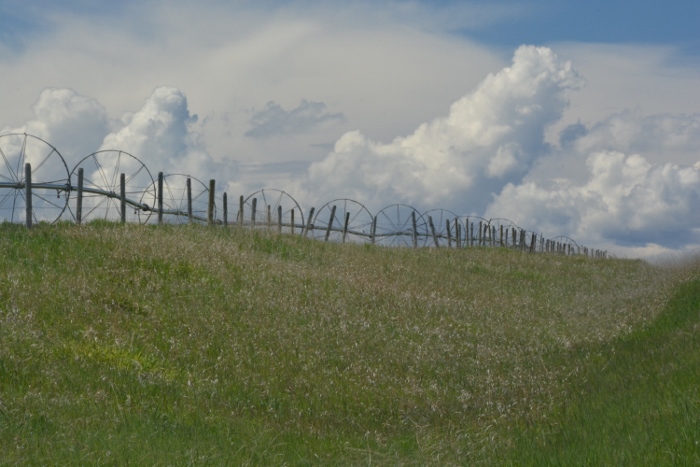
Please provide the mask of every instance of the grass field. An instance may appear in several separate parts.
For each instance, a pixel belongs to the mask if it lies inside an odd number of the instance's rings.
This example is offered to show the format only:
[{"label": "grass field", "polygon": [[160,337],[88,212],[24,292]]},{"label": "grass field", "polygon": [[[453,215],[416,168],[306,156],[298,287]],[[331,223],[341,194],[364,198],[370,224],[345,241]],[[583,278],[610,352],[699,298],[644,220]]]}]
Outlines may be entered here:
[{"label": "grass field", "polygon": [[267,232],[194,226],[147,226],[95,223],[84,226],[40,226],[32,231],[4,223],[0,233],[0,465],[700,465],[700,260],[656,267],[639,260],[607,260],[524,253],[503,249],[396,249],[330,244]]}]

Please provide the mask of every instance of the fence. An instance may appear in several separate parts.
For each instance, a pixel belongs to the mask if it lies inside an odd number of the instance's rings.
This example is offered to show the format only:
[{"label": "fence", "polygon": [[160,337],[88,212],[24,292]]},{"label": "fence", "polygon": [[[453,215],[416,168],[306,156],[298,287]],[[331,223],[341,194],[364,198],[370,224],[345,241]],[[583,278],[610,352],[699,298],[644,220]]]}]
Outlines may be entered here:
[{"label": "fence", "polygon": [[228,196],[216,197],[216,181],[211,179],[208,185],[188,175],[158,173],[155,180],[147,167],[133,155],[120,150],[97,151],[80,160],[71,171],[58,150],[49,143],[33,135],[15,134],[0,135],[0,216],[4,221],[25,223],[30,229],[35,222],[56,222],[61,220],[79,223],[98,218],[122,222],[157,223],[203,223],[214,225],[275,229],[279,232],[316,238],[322,241],[368,243],[391,246],[467,248],[478,247],[509,247],[524,251],[607,257],[607,252],[581,246],[568,237],[546,238],[541,234],[523,229],[506,219],[489,219],[461,216],[445,209],[434,209],[422,213],[405,204],[392,204],[373,214],[361,203],[348,199],[337,199],[327,203],[317,210],[312,206],[306,215],[295,199],[283,190],[264,189],[247,196],[239,196],[235,216],[230,216]]}]

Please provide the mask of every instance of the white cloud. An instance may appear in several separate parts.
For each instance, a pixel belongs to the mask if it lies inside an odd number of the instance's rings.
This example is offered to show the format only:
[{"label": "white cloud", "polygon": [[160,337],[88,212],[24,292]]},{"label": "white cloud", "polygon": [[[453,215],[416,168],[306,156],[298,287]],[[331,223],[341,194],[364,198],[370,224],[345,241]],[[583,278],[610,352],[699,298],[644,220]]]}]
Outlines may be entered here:
[{"label": "white cloud", "polygon": [[567,61],[558,59],[548,48],[520,48],[509,67],[503,52],[478,45],[448,30],[477,28],[523,12],[459,1],[441,9],[419,2],[351,2],[330,6],[317,2],[207,2],[203,4],[128,2],[108,13],[83,15],[82,8],[35,10],[45,28],[23,36],[21,47],[0,49],[0,71],[6,91],[0,113],[2,131],[28,131],[53,143],[71,163],[98,148],[118,148],[137,155],[152,171],[190,173],[203,180],[213,177],[234,197],[263,187],[284,189],[304,203],[318,205],[338,197],[354,198],[376,208],[403,201],[425,208],[442,207],[462,213],[508,217],[547,235],[567,234],[584,243],[636,245],[633,252],[698,243],[691,202],[700,138],[700,94],[696,92],[700,68],[668,47],[597,44],[550,44],[560,57],[570,58],[589,85],[584,87]]},{"label": "white cloud", "polygon": [[163,86],[155,89],[139,111],[123,114],[121,128],[105,137],[99,150],[118,149],[134,155],[153,171],[157,172],[190,174],[197,177],[210,177],[212,173],[212,162],[200,137],[191,127],[197,120],[197,116],[190,114],[186,96],[177,88],[170,86]]},{"label": "white cloud", "polygon": [[24,124],[18,127],[5,126],[0,129],[0,133],[27,133],[43,139],[56,147],[66,161],[68,170],[72,170],[74,162],[91,153],[109,131],[106,109],[94,99],[79,94],[71,89],[46,88],[42,91],[32,107],[33,117]]},{"label": "white cloud", "polygon": [[535,159],[548,151],[543,137],[546,127],[559,119],[567,104],[567,92],[580,86],[581,80],[569,62],[561,61],[550,49],[523,46],[515,52],[512,65],[488,77],[471,93],[452,104],[448,115],[421,125],[411,134],[386,144],[373,141],[356,131],[348,133],[338,140],[333,151],[322,161],[312,164],[303,185],[305,199],[337,197],[348,197],[374,207],[388,200],[424,207],[442,207],[465,212],[482,212],[491,193],[499,191],[507,182],[520,180]]},{"label": "white cloud", "polygon": [[632,247],[637,254],[644,247],[657,253],[660,248],[677,249],[689,244],[698,244],[700,239],[700,165],[682,166],[675,164],[652,164],[638,154],[627,155],[616,151],[602,151],[591,154],[586,161],[588,179],[580,185],[569,180],[549,180],[542,183],[531,182],[507,185],[486,211],[486,217],[506,217],[523,226],[550,236],[563,235],[613,251],[621,251]]}]

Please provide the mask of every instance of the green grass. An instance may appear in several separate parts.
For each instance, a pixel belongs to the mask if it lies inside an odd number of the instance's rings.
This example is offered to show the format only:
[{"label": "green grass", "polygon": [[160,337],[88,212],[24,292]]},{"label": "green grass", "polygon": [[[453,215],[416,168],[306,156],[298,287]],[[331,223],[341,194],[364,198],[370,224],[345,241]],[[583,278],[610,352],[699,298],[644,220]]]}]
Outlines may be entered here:
[{"label": "green grass", "polygon": [[31,231],[8,224],[0,226],[0,460],[0,465],[457,465],[694,464],[699,460],[700,425],[698,329],[700,302],[700,269],[695,263],[664,268],[633,260],[599,260],[551,255],[531,255],[504,249],[393,249],[356,245],[337,245],[261,231],[187,226],[147,226],[94,223],[82,227],[41,225]]}]

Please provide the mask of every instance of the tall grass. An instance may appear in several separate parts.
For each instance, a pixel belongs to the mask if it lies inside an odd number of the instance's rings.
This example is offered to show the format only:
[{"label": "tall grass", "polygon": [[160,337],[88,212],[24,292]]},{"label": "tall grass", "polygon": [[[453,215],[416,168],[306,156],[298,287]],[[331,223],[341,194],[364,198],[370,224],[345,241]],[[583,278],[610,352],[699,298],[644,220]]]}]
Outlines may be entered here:
[{"label": "tall grass", "polygon": [[[10,224],[0,227],[0,379],[0,465],[201,465],[412,464],[539,463],[553,459],[545,451],[598,442],[601,458],[607,438],[602,435],[611,407],[619,408],[622,420],[638,406],[632,400],[625,409],[626,388],[638,383],[639,399],[656,386],[657,373],[668,376],[670,356],[684,356],[683,369],[694,369],[691,354],[697,341],[697,313],[680,323],[668,318],[684,307],[671,299],[696,289],[697,267],[659,268],[643,262],[525,254],[504,249],[392,249],[358,245],[335,245],[262,231],[184,226],[147,226],[95,223],[84,226],[43,226],[31,231]],[[689,373],[680,383],[652,393],[650,410],[674,406],[657,418],[659,427],[682,416],[697,421],[697,377]],[[686,437],[666,435],[685,447],[686,460],[697,454],[698,427],[689,422]],[[638,355],[653,368],[643,375],[627,367]],[[647,343],[671,343],[662,350],[649,357]],[[629,434],[639,440],[627,450],[644,443],[643,428]],[[584,419],[595,412],[587,403],[600,409],[593,423]],[[586,438],[592,426],[599,439]],[[686,403],[685,413],[672,404]]]}]

